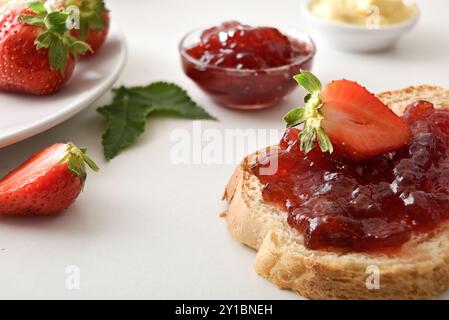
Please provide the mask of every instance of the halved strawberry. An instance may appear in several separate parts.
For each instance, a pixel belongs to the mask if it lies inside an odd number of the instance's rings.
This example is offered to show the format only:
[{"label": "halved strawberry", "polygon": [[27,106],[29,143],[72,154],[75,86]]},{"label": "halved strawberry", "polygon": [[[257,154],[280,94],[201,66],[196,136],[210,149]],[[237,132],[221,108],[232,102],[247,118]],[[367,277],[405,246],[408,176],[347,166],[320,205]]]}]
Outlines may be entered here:
[{"label": "halved strawberry", "polygon": [[411,131],[407,124],[374,95],[360,85],[355,82],[346,80],[339,80],[331,83],[324,87],[321,93],[321,97],[323,104],[321,111],[324,117],[322,126],[332,142],[337,145],[348,157],[356,159],[364,159],[398,149],[408,143],[411,137]]},{"label": "halved strawberry", "polygon": [[314,147],[316,139],[323,152],[333,152],[334,147],[345,157],[351,160],[362,160],[395,150],[405,145],[410,141],[412,133],[408,125],[373,94],[356,82],[345,80],[333,81],[322,89],[321,84],[315,76],[308,72],[303,72],[294,78],[309,91],[304,109],[295,109],[285,116],[289,128],[304,123],[304,129],[300,136],[302,149],[306,154]]},{"label": "halved strawberry", "polygon": [[70,143],[68,144],[56,144],[43,150],[32,157],[19,167],[0,180],[0,215],[54,215],[68,208],[76,199],[83,188],[86,178],[85,162],[93,171],[98,171],[98,166],[86,155],[86,149],[80,149]]}]

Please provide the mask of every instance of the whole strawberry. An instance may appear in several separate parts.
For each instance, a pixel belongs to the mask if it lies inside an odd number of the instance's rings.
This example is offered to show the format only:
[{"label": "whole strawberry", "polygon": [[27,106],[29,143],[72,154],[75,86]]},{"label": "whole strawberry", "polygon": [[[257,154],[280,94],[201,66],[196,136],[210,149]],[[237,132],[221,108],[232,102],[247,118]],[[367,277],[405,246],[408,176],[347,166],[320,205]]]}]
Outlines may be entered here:
[{"label": "whole strawberry", "polygon": [[86,155],[86,149],[78,148],[72,143],[66,144],[56,144],[36,154],[19,167],[0,180],[0,216],[5,215],[15,216],[34,215],[53,215],[61,212],[69,207],[76,199],[82,190],[86,180],[86,163],[93,171],[98,171],[98,166]]},{"label": "whole strawberry", "polygon": [[103,0],[64,0],[63,3],[66,8],[70,8],[70,6],[74,6],[79,9],[80,16],[79,19],[79,25],[71,31],[71,35],[80,40],[85,42],[93,49],[88,51],[82,56],[89,56],[97,53],[104,44],[107,38],[109,32],[110,18],[109,12]]},{"label": "whole strawberry", "polygon": [[70,18],[70,14],[62,9],[53,9],[49,12],[42,1],[37,1],[26,4],[18,2],[17,6],[13,6],[0,15],[0,90],[39,95],[50,94],[62,88],[72,75],[77,56],[86,52],[90,48],[87,44],[77,40],[70,35],[67,22]]}]

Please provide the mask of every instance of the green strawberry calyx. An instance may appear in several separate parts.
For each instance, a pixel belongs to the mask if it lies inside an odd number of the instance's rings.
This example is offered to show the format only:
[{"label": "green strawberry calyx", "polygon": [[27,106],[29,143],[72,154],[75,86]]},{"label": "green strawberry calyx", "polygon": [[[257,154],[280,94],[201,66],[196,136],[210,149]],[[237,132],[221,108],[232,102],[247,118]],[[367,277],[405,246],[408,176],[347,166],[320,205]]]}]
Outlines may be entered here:
[{"label": "green strawberry calyx", "polygon": [[301,108],[296,108],[287,113],[284,117],[288,128],[292,128],[300,125],[304,126],[299,136],[301,151],[307,154],[314,148],[317,141],[322,152],[332,154],[334,149],[332,144],[328,136],[322,126],[322,121],[324,120],[324,116],[320,110],[323,105],[321,98],[321,94],[322,86],[320,81],[316,76],[309,72],[305,71],[300,71],[302,72],[294,77],[294,78],[302,87],[306,89],[308,93],[305,98],[305,106]]},{"label": "green strawberry calyx", "polygon": [[65,156],[61,159],[60,164],[64,164],[67,163],[69,171],[76,177],[80,177],[83,183],[84,183],[87,177],[86,168],[86,164],[95,172],[99,172],[99,168],[96,164],[87,154],[87,148],[78,148],[74,143],[67,143],[67,152]]},{"label": "green strawberry calyx", "polygon": [[37,26],[43,29],[43,33],[39,35],[35,41],[35,45],[38,50],[44,48],[48,49],[49,55],[49,62],[51,70],[58,70],[64,75],[68,59],[70,55],[76,59],[81,55],[92,49],[87,43],[77,40],[70,35],[68,26],[71,19],[71,14],[63,9],[47,8],[42,1],[34,1],[27,4],[31,14],[21,14],[20,19],[27,24]]},{"label": "green strawberry calyx", "polygon": [[108,22],[104,19],[104,14],[110,11],[107,9],[103,0],[65,0],[64,3],[67,8],[72,6],[76,7],[79,11],[80,15],[79,24],[76,29],[79,39],[84,41],[87,39],[90,30],[100,30],[104,29],[108,27]]}]

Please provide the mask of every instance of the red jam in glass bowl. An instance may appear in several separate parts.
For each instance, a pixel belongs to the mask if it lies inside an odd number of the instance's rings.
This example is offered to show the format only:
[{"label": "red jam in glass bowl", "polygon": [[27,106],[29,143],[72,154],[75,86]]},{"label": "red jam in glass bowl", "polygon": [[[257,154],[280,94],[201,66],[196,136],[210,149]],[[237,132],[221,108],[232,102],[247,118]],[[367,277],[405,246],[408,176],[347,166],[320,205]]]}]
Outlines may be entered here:
[{"label": "red jam in glass bowl", "polygon": [[219,26],[202,31],[195,31],[187,35],[182,41],[180,47],[181,58],[184,71],[201,88],[220,105],[238,109],[258,109],[268,107],[276,104],[297,87],[292,77],[302,70],[310,70],[316,50],[314,43],[308,35],[293,28],[253,27],[234,22],[227,22]]},{"label": "red jam in glass bowl", "polygon": [[[431,103],[420,101],[409,106],[403,117],[410,126],[414,135],[412,141],[402,149],[358,163],[337,160],[335,156],[324,154],[317,148],[305,156],[300,150],[298,140],[298,130],[292,129],[288,130],[278,148],[251,168],[264,186],[263,195],[265,201],[279,205],[288,212],[288,223],[304,235],[304,241],[307,248],[320,250],[335,249],[346,251],[379,251],[384,252],[397,250],[415,234],[433,231],[449,218],[449,110],[435,109]],[[278,168],[274,175],[261,175],[262,169],[271,163],[276,156]]]}]

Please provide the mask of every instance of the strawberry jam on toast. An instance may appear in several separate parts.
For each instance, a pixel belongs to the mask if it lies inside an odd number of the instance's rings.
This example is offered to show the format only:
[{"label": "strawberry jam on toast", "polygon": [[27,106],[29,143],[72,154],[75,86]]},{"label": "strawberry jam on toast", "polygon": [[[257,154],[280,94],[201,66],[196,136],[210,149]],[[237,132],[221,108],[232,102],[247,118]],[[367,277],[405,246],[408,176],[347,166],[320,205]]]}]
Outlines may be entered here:
[{"label": "strawberry jam on toast", "polygon": [[[305,246],[310,249],[334,249],[350,251],[388,251],[397,249],[410,239],[414,232],[421,233],[433,230],[449,217],[449,110],[436,110],[430,102],[418,101],[407,108],[403,117],[398,117],[377,98],[355,82],[345,80],[335,81],[323,88],[314,75],[302,73],[300,81],[310,93],[306,100],[306,106],[303,112],[298,107],[285,117],[290,127],[278,147],[251,167],[252,173],[257,176],[264,187],[262,196],[266,202],[278,205],[288,212],[288,223],[304,235]],[[275,159],[279,169],[272,175],[264,175],[261,169],[271,165]],[[292,128],[303,123],[305,128],[300,130]]]}]

